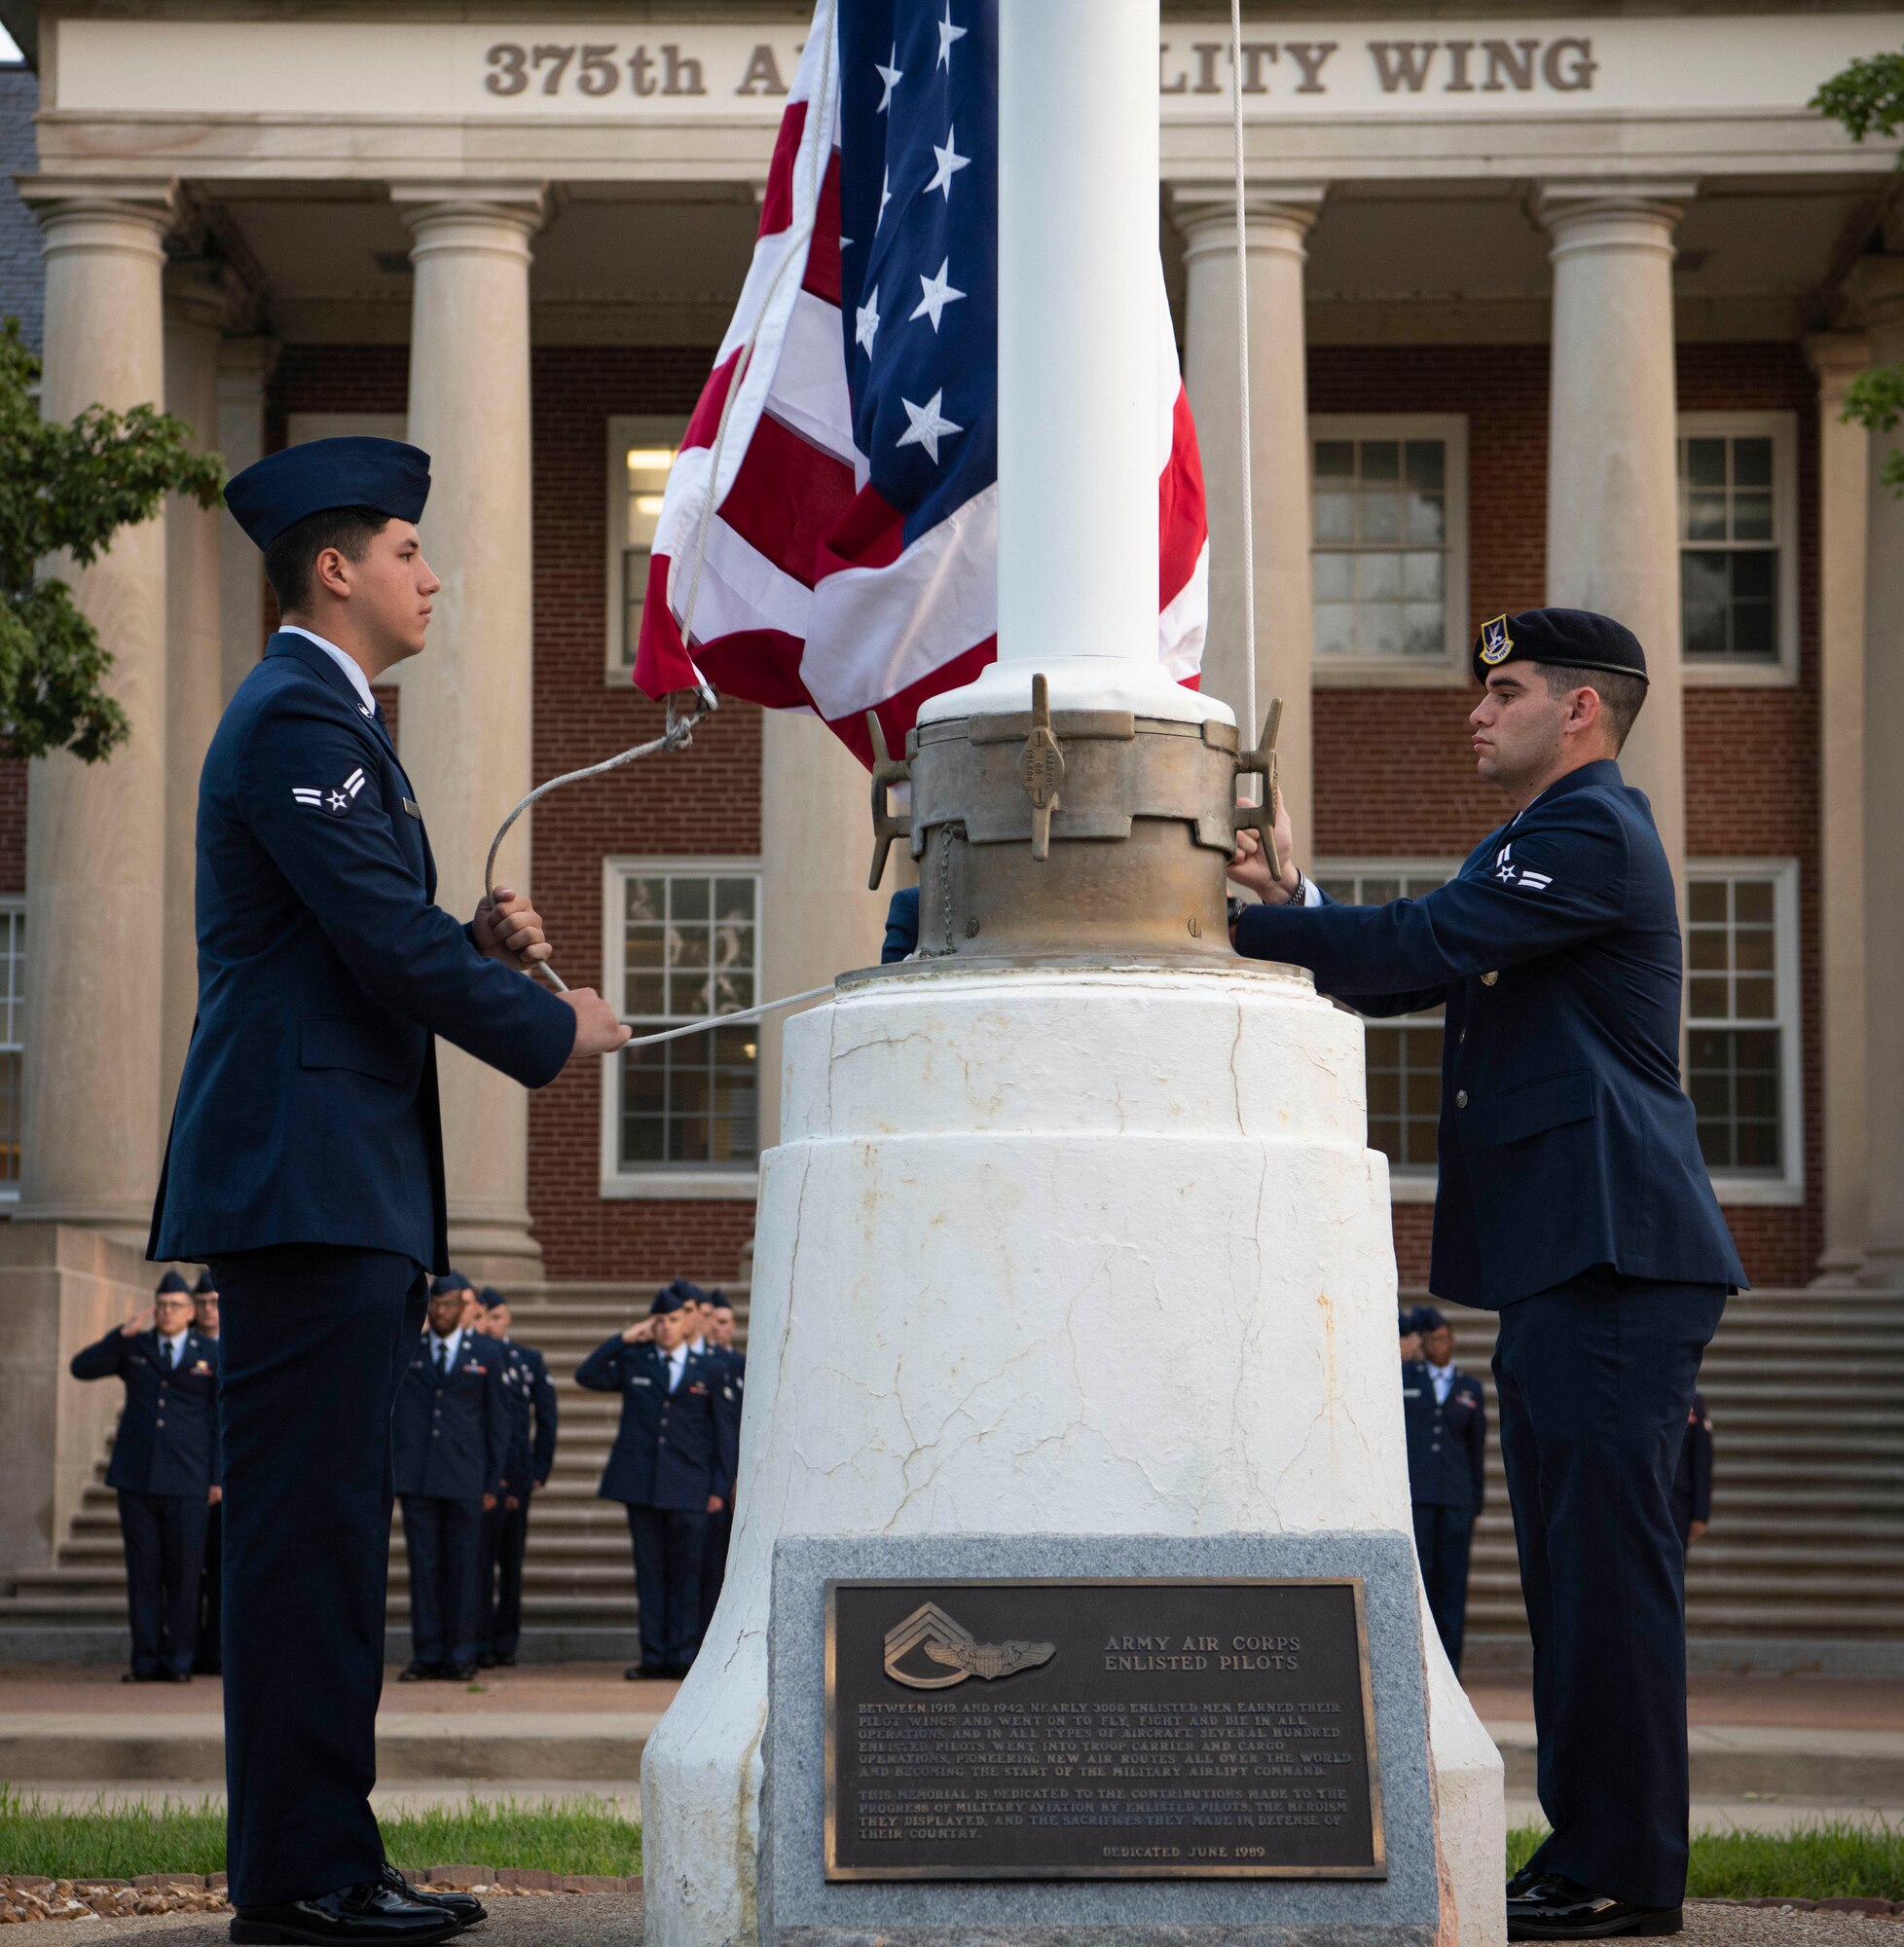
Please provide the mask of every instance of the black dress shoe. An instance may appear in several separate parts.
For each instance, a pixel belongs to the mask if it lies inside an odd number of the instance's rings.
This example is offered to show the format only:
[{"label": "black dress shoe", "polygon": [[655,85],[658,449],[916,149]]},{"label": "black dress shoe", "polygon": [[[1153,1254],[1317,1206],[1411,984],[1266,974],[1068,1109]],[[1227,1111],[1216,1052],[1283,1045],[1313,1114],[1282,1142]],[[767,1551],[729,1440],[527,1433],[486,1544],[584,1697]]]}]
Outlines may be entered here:
[{"label": "black dress shoe", "polygon": [[381,1877],[314,1897],[266,1906],[238,1907],[231,1924],[230,1938],[241,1947],[281,1947],[281,1943],[303,1943],[305,1947],[332,1947],[332,1943],[384,1943],[384,1947],[426,1947],[459,1933],[463,1924],[439,1904],[421,1899],[408,1888],[400,1892]]},{"label": "black dress shoe", "polygon": [[192,1673],[190,1670],[165,1669],[156,1673],[154,1680],[169,1683],[188,1683],[192,1681]]},{"label": "black dress shoe", "polygon": [[627,1668],[624,1672],[625,1680],[660,1680],[669,1673],[664,1666],[658,1665],[641,1664]]},{"label": "black dress shoe", "polygon": [[496,1662],[496,1658],[492,1651],[483,1650],[478,1653],[476,1664],[479,1669],[487,1669],[494,1668]]},{"label": "black dress shoe", "polygon": [[450,1890],[424,1886],[411,1886],[400,1871],[386,1862],[382,1875],[384,1885],[416,1901],[436,1906],[456,1918],[460,1929],[468,1929],[487,1918],[487,1910],[473,1895]]},{"label": "black dress shoe", "polygon": [[397,1681],[406,1683],[435,1679],[440,1673],[439,1665],[416,1658],[400,1672]]},{"label": "black dress shoe", "polygon": [[445,1680],[466,1682],[474,1679],[477,1673],[477,1665],[473,1663],[459,1662],[447,1662],[440,1667],[438,1673]]},{"label": "black dress shoe", "polygon": [[502,1652],[498,1651],[494,1658],[495,1667],[506,1668],[513,1668],[517,1666],[517,1658],[514,1652]]},{"label": "black dress shoe", "polygon": [[1508,1895],[1507,1904],[1508,1936],[1510,1940],[1581,1940],[1622,1935],[1660,1936],[1676,1934],[1683,1929],[1682,1908],[1648,1908],[1594,1892],[1563,1875],[1549,1873]]}]

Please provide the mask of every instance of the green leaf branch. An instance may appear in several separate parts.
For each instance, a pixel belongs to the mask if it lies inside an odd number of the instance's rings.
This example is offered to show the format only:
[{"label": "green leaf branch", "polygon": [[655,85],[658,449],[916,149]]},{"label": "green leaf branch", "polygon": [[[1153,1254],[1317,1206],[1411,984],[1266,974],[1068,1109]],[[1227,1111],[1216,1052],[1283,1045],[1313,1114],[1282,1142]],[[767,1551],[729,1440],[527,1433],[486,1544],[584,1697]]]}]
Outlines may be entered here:
[{"label": "green leaf branch", "polygon": [[44,571],[49,558],[63,557],[83,569],[99,560],[121,529],[151,519],[168,493],[177,492],[209,508],[217,503],[226,473],[218,455],[198,450],[191,427],[147,404],[121,414],[94,406],[66,422],[42,420],[34,394],[41,363],[22,341],[17,318],[0,319],[0,753],[31,758],[63,749],[90,764],[103,759],[131,734],[127,714],[104,686],[114,658],[64,581]]}]

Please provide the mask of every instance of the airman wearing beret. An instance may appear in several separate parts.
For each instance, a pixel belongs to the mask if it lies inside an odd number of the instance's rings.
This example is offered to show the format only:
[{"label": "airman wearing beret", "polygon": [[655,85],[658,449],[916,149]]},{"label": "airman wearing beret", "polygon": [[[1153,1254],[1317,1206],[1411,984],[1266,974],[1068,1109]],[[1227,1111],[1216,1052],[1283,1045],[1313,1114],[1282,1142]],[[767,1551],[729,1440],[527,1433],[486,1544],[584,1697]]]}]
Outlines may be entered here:
[{"label": "airman wearing beret", "polygon": [[1685,1724],[1683,1557],[1670,1492],[1701,1357],[1742,1268],[1712,1192],[1678,1070],[1682,945],[1670,868],[1645,796],[1623,780],[1617,756],[1647,691],[1642,644],[1612,617],[1549,607],[1492,618],[1475,641],[1472,666],[1484,690],[1470,718],[1479,776],[1503,789],[1514,815],[1472,853],[1452,881],[1422,899],[1361,908],[1327,901],[1289,857],[1286,817],[1279,822],[1286,869],[1277,879],[1249,832],[1230,871],[1265,902],[1243,909],[1234,933],[1240,952],[1311,968],[1318,987],[1371,1017],[1446,1007],[1431,1288],[1438,1297],[1501,1312],[1493,1373],[1532,1643],[1542,1803],[1555,1829],[1508,1890],[1509,1936],[1563,1939],[1676,1930],[1686,1877],[1689,1782]]}]

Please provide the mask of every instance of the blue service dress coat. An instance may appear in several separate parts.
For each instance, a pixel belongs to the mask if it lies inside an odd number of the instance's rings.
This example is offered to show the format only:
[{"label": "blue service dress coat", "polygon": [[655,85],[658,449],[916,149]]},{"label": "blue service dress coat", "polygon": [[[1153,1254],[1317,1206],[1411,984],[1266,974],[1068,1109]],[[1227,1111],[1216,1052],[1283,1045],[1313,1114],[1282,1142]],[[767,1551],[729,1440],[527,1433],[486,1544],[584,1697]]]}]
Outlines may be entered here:
[{"label": "blue service dress coat", "polygon": [[1437,1297],[1494,1310],[1604,1264],[1629,1278],[1744,1288],[1745,1275],[1712,1191],[1677,1066],[1682,947],[1669,867],[1645,795],[1625,784],[1616,762],[1602,759],[1570,772],[1474,850],[1452,881],[1423,898],[1372,906],[1248,906],[1236,925],[1241,953],[1311,968],[1319,989],[1372,1017],[1447,1005],[1430,1286]]},{"label": "blue service dress coat", "polygon": [[466,928],[432,904],[437,877],[420,809],[380,713],[366,713],[349,680],[313,642],[279,631],[239,686],[215,732],[201,772],[197,829],[198,1016],[181,1082],[153,1220],[149,1255],[198,1260],[287,1243],[321,1243],[400,1253],[436,1271],[447,1270],[446,1209],[433,1037],[440,1035],[529,1087],[543,1085],[562,1070],[573,1046],[574,1013],[537,981],[482,955]]},{"label": "blue service dress coat", "polygon": [[552,1467],[558,1432],[559,1400],[541,1352],[506,1340],[500,1342],[505,1360],[505,1390],[512,1407],[512,1435],[504,1478],[511,1492],[545,1485]]},{"label": "blue service dress coat", "polygon": [[597,1494],[630,1505],[705,1513],[710,1495],[731,1499],[737,1464],[740,1397],[720,1354],[691,1351],[673,1394],[668,1391],[668,1356],[649,1343],[628,1344],[617,1335],[591,1353],[575,1374],[577,1383],[592,1390],[621,1393],[621,1422]]},{"label": "blue service dress coat", "polygon": [[159,1333],[149,1329],[129,1336],[117,1328],[74,1356],[68,1370],[81,1381],[118,1377],[125,1385],[125,1406],[114,1440],[105,1485],[115,1489],[145,1494],[205,1498],[208,1488],[222,1481],[218,1416],[219,1342],[188,1328],[179,1358],[168,1372],[162,1363]]},{"label": "blue service dress coat", "polygon": [[478,1502],[484,1494],[499,1494],[518,1415],[506,1390],[504,1350],[496,1341],[465,1331],[441,1379],[435,1371],[436,1337],[426,1330],[418,1341],[399,1383],[392,1419],[394,1483],[397,1495]]},{"label": "blue service dress coat", "polygon": [[1484,1500],[1485,1409],[1482,1384],[1473,1375],[1457,1370],[1452,1374],[1446,1402],[1437,1402],[1432,1367],[1425,1360],[1403,1366],[1403,1401],[1411,1501],[1417,1506],[1448,1507],[1478,1516]]}]

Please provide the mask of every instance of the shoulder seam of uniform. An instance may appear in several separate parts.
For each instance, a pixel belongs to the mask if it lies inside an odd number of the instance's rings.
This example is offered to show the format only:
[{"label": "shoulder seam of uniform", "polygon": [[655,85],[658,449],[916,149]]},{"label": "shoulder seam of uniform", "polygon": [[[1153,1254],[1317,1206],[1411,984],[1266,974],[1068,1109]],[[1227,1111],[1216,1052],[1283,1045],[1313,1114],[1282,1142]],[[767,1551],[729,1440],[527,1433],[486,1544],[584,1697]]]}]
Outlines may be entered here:
[{"label": "shoulder seam of uniform", "polygon": [[[332,704],[338,720],[348,725],[366,745],[381,764],[385,754],[369,729],[370,720],[351,709],[318,677],[292,658],[276,659],[294,663],[305,681],[291,691],[302,704],[307,691]],[[243,730],[237,754],[237,766],[240,776],[248,759],[252,741],[267,718],[276,714],[281,692],[274,691],[266,693]]]}]

